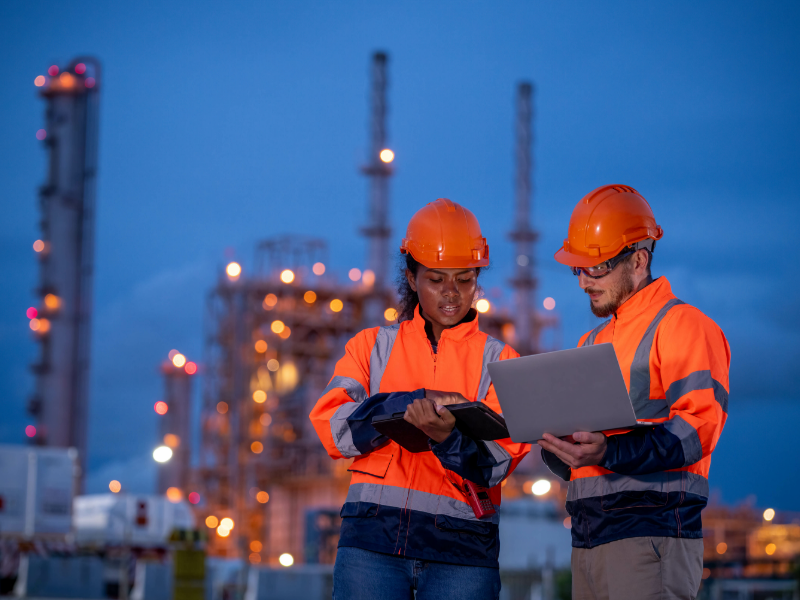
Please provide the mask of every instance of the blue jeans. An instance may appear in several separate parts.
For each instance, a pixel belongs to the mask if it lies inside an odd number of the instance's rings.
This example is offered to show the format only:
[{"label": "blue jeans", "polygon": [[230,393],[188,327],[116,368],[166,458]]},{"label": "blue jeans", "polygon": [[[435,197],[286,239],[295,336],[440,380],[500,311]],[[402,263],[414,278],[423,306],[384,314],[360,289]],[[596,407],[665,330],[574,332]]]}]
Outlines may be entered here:
[{"label": "blue jeans", "polygon": [[379,553],[352,547],[340,547],[337,554],[333,578],[333,600],[340,600],[451,600],[498,600],[501,586],[498,569],[484,567],[432,562]]}]

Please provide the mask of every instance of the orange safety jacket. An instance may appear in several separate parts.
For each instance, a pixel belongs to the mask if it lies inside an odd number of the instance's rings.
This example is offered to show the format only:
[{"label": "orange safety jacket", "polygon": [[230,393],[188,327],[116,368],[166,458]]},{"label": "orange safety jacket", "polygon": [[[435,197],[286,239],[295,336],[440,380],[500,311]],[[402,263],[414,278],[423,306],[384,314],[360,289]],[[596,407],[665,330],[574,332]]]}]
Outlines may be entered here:
[{"label": "orange safety jacket", "polygon": [[706,315],[675,297],[666,278],[662,276],[637,293],[622,305],[613,317],[582,337],[579,345],[613,343],[637,419],[651,421],[655,427],[623,432],[608,432],[608,448],[600,465],[571,469],[552,454],[543,451],[542,456],[552,471],[570,481],[566,505],[571,517],[573,546],[587,548],[629,537],[652,536],[702,538],[701,510],[706,506],[709,492],[708,480],[711,456],[726,421],[729,387],[730,347],[721,329]]},{"label": "orange safety jacket", "polygon": [[472,440],[455,429],[447,439],[437,444],[430,440],[430,452],[411,453],[377,432],[370,424],[374,415],[403,412],[414,399],[424,397],[424,388],[459,393],[472,402],[482,401],[499,414],[501,410],[487,368],[487,363],[519,356],[513,349],[479,330],[477,313],[473,309],[463,323],[443,331],[435,352],[426,334],[425,323],[417,307],[414,318],[395,325],[366,329],[347,342],[345,356],[337,363],[333,377],[309,416],[328,454],[334,459],[355,458],[348,470],[352,473],[348,496],[340,514],[343,518],[339,547],[352,547],[432,561],[497,568],[499,549],[497,514],[478,520],[462,492],[464,478],[490,488],[489,496],[496,507],[501,503],[500,485],[530,448],[527,444],[517,444],[508,439],[496,441]]}]

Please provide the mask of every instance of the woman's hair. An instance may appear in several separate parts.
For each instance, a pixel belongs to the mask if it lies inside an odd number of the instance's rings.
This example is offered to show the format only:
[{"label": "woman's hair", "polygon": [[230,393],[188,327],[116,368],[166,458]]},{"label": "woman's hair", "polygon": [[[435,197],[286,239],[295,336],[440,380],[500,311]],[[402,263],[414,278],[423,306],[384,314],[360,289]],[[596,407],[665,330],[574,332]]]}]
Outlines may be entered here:
[{"label": "woman's hair", "polygon": [[[398,275],[396,281],[397,289],[399,297],[398,318],[398,323],[404,321],[413,319],[415,310],[419,302],[418,294],[411,288],[406,275],[407,270],[416,276],[418,269],[421,265],[409,254],[400,254]],[[481,267],[475,269],[476,273],[476,277],[480,275]],[[476,293],[480,293],[481,288],[479,286]]]}]

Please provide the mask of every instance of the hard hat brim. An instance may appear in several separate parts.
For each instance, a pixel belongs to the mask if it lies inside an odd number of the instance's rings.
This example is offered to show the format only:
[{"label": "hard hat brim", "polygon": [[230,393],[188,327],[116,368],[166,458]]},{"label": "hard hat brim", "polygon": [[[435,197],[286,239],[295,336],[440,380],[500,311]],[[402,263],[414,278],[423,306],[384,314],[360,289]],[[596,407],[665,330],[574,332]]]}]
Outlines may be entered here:
[{"label": "hard hat brim", "polygon": [[429,253],[422,253],[411,250],[401,249],[401,252],[410,254],[415,261],[429,269],[444,268],[461,268],[463,269],[487,267],[490,263],[488,256],[475,260],[464,257],[448,257],[440,259],[432,258]]},{"label": "hard hat brim", "polygon": [[560,263],[570,267],[592,267],[601,263],[609,258],[583,256],[568,252],[561,248],[554,255],[555,260]]}]

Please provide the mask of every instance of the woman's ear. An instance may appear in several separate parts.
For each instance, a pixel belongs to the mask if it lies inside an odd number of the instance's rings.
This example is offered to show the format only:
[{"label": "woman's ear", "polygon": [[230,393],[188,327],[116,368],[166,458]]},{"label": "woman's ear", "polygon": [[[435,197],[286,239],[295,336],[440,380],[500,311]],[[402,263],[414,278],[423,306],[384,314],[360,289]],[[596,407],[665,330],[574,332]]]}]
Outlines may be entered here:
[{"label": "woman's ear", "polygon": [[414,274],[411,270],[407,269],[406,268],[405,274],[410,287],[414,292],[418,292],[417,291],[416,279]]}]

